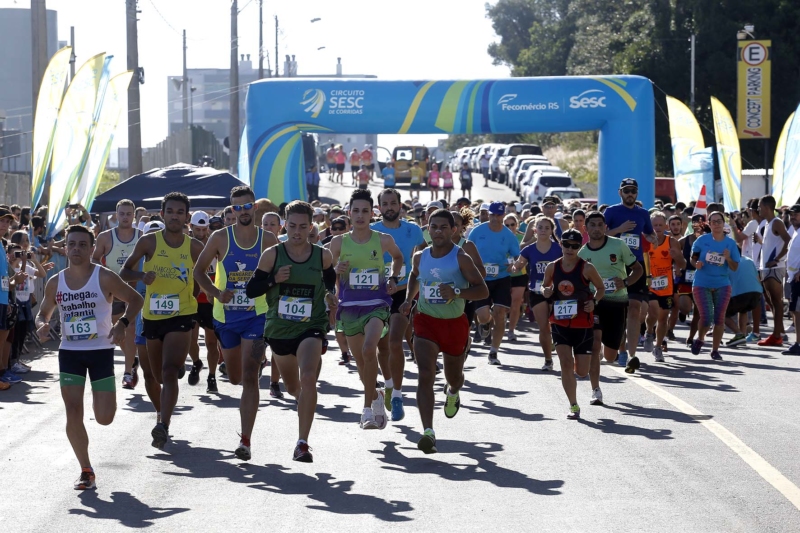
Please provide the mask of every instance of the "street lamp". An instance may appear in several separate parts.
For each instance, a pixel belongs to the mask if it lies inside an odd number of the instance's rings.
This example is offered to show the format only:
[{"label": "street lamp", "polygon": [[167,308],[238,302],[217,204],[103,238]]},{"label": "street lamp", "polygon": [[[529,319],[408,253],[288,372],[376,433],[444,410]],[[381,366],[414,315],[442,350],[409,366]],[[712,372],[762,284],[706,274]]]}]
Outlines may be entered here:
[{"label": "street lamp", "polygon": [[755,39],[754,32],[754,25],[750,24],[746,24],[743,28],[737,32],[737,40],[745,40],[749,37],[751,39]]}]

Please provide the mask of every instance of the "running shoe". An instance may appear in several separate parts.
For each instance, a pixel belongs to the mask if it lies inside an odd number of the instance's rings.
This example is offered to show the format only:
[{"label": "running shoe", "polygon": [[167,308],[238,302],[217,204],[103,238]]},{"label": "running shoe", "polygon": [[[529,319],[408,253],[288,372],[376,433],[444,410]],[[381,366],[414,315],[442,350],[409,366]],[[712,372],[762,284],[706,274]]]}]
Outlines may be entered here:
[{"label": "running shoe", "polygon": [[710,355],[712,359],[712,360],[721,361],[722,359],[721,355],[720,354],[717,350],[712,350],[711,354]]},{"label": "running shoe", "polygon": [[169,439],[168,430],[167,426],[162,423],[164,422],[158,422],[152,430],[151,435],[153,438],[151,445],[156,448],[162,450]]},{"label": "running shoe", "polygon": [[451,418],[455,417],[460,408],[460,397],[459,392],[452,396],[446,392],[450,387],[446,385],[445,390],[446,399],[445,397],[444,412],[446,417]]},{"label": "running shoe", "polygon": [[694,339],[690,337],[686,339],[685,346],[690,349],[694,341]]},{"label": "running shoe", "polygon": [[761,339],[761,335],[752,332],[746,336],[746,341],[749,343],[757,342]]},{"label": "running shoe", "polygon": [[637,370],[640,368],[640,362],[638,356],[634,356],[629,359],[625,368],[625,372],[629,374],[633,374]]},{"label": "running shoe", "polygon": [[622,351],[618,353],[617,364],[620,366],[625,367],[627,364],[628,359],[628,355],[627,351]]},{"label": "running shoe", "polygon": [[643,347],[645,342],[645,337],[646,337],[643,333],[639,338],[637,347]]},{"label": "running shoe", "polygon": [[408,356],[406,357],[406,361],[411,362],[415,362],[415,357],[413,352],[409,352]]},{"label": "running shoe", "polygon": [[0,381],[0,391],[2,391],[10,389],[11,385],[11,384],[8,383],[3,381]]},{"label": "running shoe", "polygon": [[491,333],[491,329],[488,323],[486,324],[479,324],[478,328],[479,338],[476,340],[483,340],[487,338]]},{"label": "running shoe", "polygon": [[567,418],[572,420],[576,420],[580,418],[580,408],[578,404],[575,404],[570,407],[570,410],[567,416]]},{"label": "running shoe", "polygon": [[360,424],[360,427],[365,430],[379,429],[379,426],[375,419],[374,414],[371,408],[363,408]]},{"label": "running shoe", "polygon": [[796,343],[794,343],[788,350],[782,351],[782,355],[800,355],[800,344]]},{"label": "running shoe", "polygon": [[531,308],[530,307],[526,307],[525,314],[529,322],[534,323],[535,321],[535,317]]},{"label": "running shoe", "polygon": [[781,347],[783,344],[783,339],[780,337],[773,334],[764,339],[757,342],[757,345],[760,346]]},{"label": "running shoe", "polygon": [[676,338],[673,330],[671,329],[669,329],[667,333],[667,339],[670,341],[676,341]]},{"label": "running shoe", "polygon": [[659,347],[657,347],[653,349],[653,353],[655,361],[658,362],[665,362],[662,349]]},{"label": "running shoe", "polygon": [[590,405],[603,405],[603,397],[601,389],[599,387],[595,389],[594,388],[590,402]]},{"label": "running shoe", "polygon": [[424,432],[417,445],[418,449],[422,451],[426,454],[431,454],[438,453],[436,446],[436,438],[434,432],[429,429]]},{"label": "running shoe", "polygon": [[387,419],[385,407],[385,396],[383,390],[377,389],[378,396],[372,403],[372,411],[379,430],[385,429],[388,421]]},{"label": "running shoe", "polygon": [[653,352],[654,346],[654,342],[655,338],[653,334],[649,333],[645,335],[645,338],[643,343],[643,347],[644,351],[649,352]]},{"label": "running shoe", "polygon": [[667,339],[663,339],[661,344],[661,348],[663,352],[668,352],[668,346]]},{"label": "running shoe", "polygon": [[553,360],[551,359],[545,359],[545,362],[541,369],[541,370],[546,371],[552,371],[553,369]]},{"label": "running shoe", "polygon": [[726,347],[733,347],[741,345],[746,344],[747,340],[747,336],[741,333],[737,333],[733,338],[726,342]]},{"label": "running shoe", "polygon": [[251,450],[250,446],[245,444],[241,439],[240,442],[234,453],[237,458],[243,461],[249,461],[251,458]]},{"label": "running shoe", "polygon": [[691,349],[691,353],[694,355],[698,355],[704,345],[704,342],[699,340],[700,339],[697,339],[692,342]]},{"label": "running shoe", "polygon": [[793,333],[796,331],[795,326],[796,325],[792,324],[787,328],[786,327],[785,333]]},{"label": "running shoe", "polygon": [[679,320],[681,323],[685,323],[687,318],[686,314],[682,312],[679,312],[678,316]]},{"label": "running shoe", "polygon": [[475,333],[473,336],[473,342],[478,343],[482,341],[482,339],[480,331],[480,327],[479,325],[476,329]]},{"label": "running shoe", "polygon": [[270,393],[269,393],[272,398],[281,399],[285,398],[280,388],[280,384],[277,382],[271,382],[270,385]]},{"label": "running shoe", "polygon": [[789,342],[789,336],[786,334],[785,333],[782,337],[782,342]]},{"label": "running shoe", "polygon": [[442,366],[440,362],[438,361],[436,361],[435,366],[435,374],[437,375],[441,374],[442,370]]},{"label": "running shoe", "polygon": [[25,374],[29,372],[30,372],[30,368],[26,365],[24,365],[18,361],[9,369],[13,372],[13,373],[18,375],[21,374]]},{"label": "running shoe", "polygon": [[199,377],[200,371],[203,367],[203,362],[198,360],[197,362],[193,363],[187,379],[189,385],[197,385],[199,382]]},{"label": "running shoe", "polygon": [[294,449],[293,458],[294,461],[306,463],[313,463],[313,456],[311,452],[311,449],[307,443],[303,442],[304,443],[298,443]]},{"label": "running shoe", "polygon": [[484,345],[487,346],[491,346],[492,342],[492,336],[490,332],[489,334],[483,341]]},{"label": "running shoe", "polygon": [[186,367],[185,363],[181,364],[178,370],[177,379],[180,380],[185,376],[186,372]]},{"label": "running shoe", "polygon": [[403,401],[403,397],[393,397],[390,402],[391,404],[391,412],[392,420],[396,422],[402,420],[405,415]]},{"label": "running shoe", "polygon": [[391,407],[391,403],[393,388],[388,387],[384,387],[384,399],[385,397],[384,405],[386,410],[391,410],[392,406]]},{"label": "running shoe", "polygon": [[126,372],[123,376],[122,381],[122,387],[125,389],[133,389],[132,382],[132,376],[131,374]]},{"label": "running shoe", "polygon": [[20,377],[9,370],[6,370],[2,377],[0,377],[0,381],[3,381],[10,384],[15,384],[21,382],[22,380]]},{"label": "running shoe", "polygon": [[488,357],[488,364],[496,366],[500,366],[501,363],[499,361],[497,356],[497,352],[493,349],[492,348],[489,352]]},{"label": "running shoe", "polygon": [[514,332],[509,331],[507,334],[508,341],[511,342],[515,342],[518,340],[517,337]]},{"label": "running shoe", "polygon": [[209,376],[207,379],[207,393],[215,393],[215,394],[219,392],[216,380],[217,379],[213,376]]},{"label": "running shoe", "polygon": [[341,358],[339,362],[339,365],[347,365],[350,361],[350,356],[349,352],[343,352],[341,356]]},{"label": "running shoe", "polygon": [[219,364],[218,369],[221,375],[228,377],[227,376],[227,370],[225,362],[223,360],[223,362]]},{"label": "running shoe", "polygon": [[75,490],[96,490],[96,478],[94,472],[90,467],[82,469],[80,477],[75,481],[74,486]]},{"label": "running shoe", "polygon": [[137,385],[139,380],[138,372],[139,366],[139,357],[135,355],[131,375],[132,378],[131,385],[134,390]]}]

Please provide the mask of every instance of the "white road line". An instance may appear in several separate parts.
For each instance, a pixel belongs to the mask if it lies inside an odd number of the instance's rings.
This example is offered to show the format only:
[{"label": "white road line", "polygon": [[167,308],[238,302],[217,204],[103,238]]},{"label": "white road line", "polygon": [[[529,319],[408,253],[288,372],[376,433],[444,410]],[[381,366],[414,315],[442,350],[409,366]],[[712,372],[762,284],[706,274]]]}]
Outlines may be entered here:
[{"label": "white road line", "polygon": [[630,375],[620,368],[615,368],[609,365],[605,368],[610,368],[646,390],[658,396],[701,424],[744,460],[751,468],[776,489],[800,511],[800,489],[755,451],[749,447],[734,434],[717,422],[711,419],[691,405],[672,394],[660,386],[636,374]]}]

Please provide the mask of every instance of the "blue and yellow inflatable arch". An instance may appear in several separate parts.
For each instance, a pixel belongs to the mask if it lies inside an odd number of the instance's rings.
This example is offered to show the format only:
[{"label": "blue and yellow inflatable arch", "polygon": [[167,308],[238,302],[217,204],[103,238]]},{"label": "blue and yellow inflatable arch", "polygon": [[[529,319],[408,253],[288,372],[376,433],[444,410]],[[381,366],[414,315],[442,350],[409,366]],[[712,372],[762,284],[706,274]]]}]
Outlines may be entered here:
[{"label": "blue and yellow inflatable arch", "polygon": [[618,203],[618,183],[625,177],[634,177],[641,184],[639,197],[648,208],[654,200],[655,154],[654,100],[651,81],[635,76],[591,76],[586,77],[518,78],[476,81],[387,81],[368,79],[272,79],[255,82],[250,87],[247,99],[247,137],[251,183],[258,197],[266,196],[276,203],[306,198],[302,152],[302,132],[371,133],[397,134],[454,133],[458,134],[552,132],[599,130],[599,202]]}]

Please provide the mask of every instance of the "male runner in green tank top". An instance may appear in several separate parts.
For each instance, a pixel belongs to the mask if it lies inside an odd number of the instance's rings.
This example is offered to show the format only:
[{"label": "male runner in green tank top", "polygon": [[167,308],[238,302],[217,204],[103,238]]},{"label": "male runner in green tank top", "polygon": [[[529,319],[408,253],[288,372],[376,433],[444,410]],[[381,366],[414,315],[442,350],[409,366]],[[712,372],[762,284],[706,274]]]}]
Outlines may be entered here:
[{"label": "male runner in green tank top", "polygon": [[257,269],[247,285],[246,294],[248,298],[256,298],[266,294],[268,306],[264,337],[272,350],[288,393],[298,399],[299,436],[292,459],[301,462],[314,462],[308,443],[309,435],[317,403],[317,381],[321,367],[321,356],[327,349],[326,337],[329,321],[325,303],[332,311],[336,308],[337,300],[334,294],[336,278],[330,250],[310,244],[308,239],[312,229],[313,208],[307,202],[293,201],[286,208],[287,241],[270,247],[261,254]]}]

